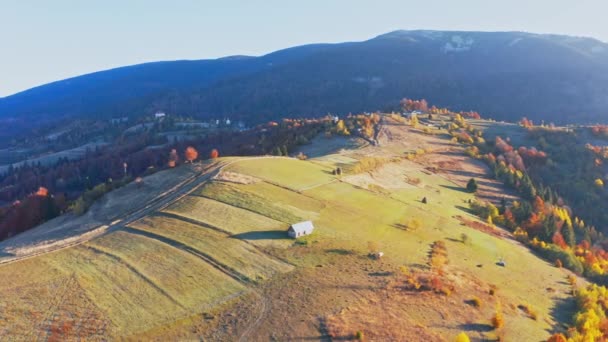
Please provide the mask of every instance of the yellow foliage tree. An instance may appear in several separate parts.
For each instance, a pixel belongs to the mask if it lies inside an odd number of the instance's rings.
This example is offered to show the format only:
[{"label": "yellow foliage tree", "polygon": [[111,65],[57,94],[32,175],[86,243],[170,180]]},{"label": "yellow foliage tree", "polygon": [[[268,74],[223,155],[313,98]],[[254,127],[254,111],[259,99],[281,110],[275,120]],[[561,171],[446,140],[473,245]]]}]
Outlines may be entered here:
[{"label": "yellow foliage tree", "polygon": [[470,339],[466,333],[462,332],[456,336],[455,342],[470,342]]},{"label": "yellow foliage tree", "polygon": [[504,319],[501,308],[500,303],[499,303],[496,308],[495,314],[494,315],[491,320],[492,325],[495,329],[499,329],[503,327],[504,325]]},{"label": "yellow foliage tree", "polygon": [[337,122],[336,129],[337,133],[339,134],[346,135],[350,135],[350,133],[348,129],[345,124],[344,120],[340,120]]},{"label": "yellow foliage tree", "polygon": [[410,121],[411,126],[413,127],[417,127],[419,123],[419,121],[417,115],[413,114],[412,115]]}]

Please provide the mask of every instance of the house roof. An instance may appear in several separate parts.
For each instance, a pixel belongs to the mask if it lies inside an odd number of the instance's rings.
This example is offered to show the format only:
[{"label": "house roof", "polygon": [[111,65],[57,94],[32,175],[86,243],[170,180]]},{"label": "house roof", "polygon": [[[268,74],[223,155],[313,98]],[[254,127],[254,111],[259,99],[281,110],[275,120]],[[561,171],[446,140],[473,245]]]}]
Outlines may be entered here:
[{"label": "house roof", "polygon": [[302,222],[296,223],[291,225],[291,227],[296,233],[301,232],[312,231],[314,228],[312,221],[304,221]]}]

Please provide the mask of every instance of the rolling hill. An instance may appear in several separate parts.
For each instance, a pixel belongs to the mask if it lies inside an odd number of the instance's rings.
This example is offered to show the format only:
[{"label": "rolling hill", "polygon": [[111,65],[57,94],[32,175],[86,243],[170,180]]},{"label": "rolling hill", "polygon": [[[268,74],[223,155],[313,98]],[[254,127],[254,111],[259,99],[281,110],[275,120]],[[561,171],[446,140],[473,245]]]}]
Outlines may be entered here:
[{"label": "rolling hill", "polygon": [[260,57],[239,56],[214,60],[160,62],[113,69],[52,83],[0,99],[0,120],[13,122],[70,117],[95,117],[138,116],[160,110],[179,114],[202,117],[228,116],[241,118],[251,123],[289,116],[309,116],[397,108],[400,98],[426,98],[432,103],[458,110],[476,109],[488,117],[513,121],[523,116],[559,123],[608,121],[605,113],[608,106],[608,44],[589,38],[509,32],[396,31],[361,42],[301,46],[279,51]]},{"label": "rolling hill", "polygon": [[[107,194],[80,218],[69,213],[0,243],[0,288],[4,296],[0,304],[5,315],[0,321],[0,338],[15,340],[216,340],[220,341],[361,340],[360,336],[379,341],[448,341],[464,331],[474,340],[544,340],[570,322],[575,308],[571,285],[565,281],[571,272],[544,261],[516,240],[509,231],[482,223],[464,206],[475,197],[485,200],[498,193],[511,196],[501,184],[491,178],[484,163],[465,156],[463,147],[439,131],[430,135],[387,115],[378,137],[379,145],[370,145],[358,138],[322,137],[301,148],[312,158],[306,160],[284,157],[228,157],[187,164],[145,177],[142,187],[132,184]],[[285,235],[290,224],[310,219],[316,228],[311,235],[292,240]],[[434,273],[434,290],[408,287],[408,278],[418,273],[421,278]],[[355,172],[355,167],[368,158],[383,157],[390,161],[369,172]],[[479,191],[475,195],[462,190],[472,173],[479,181]],[[498,307],[504,313],[504,326],[497,329],[489,323]],[[444,261],[440,266],[431,257],[438,246],[444,246]],[[338,167],[344,168],[344,175],[331,174]],[[496,263],[504,257],[508,268]],[[382,250],[382,258],[372,256]]]}]

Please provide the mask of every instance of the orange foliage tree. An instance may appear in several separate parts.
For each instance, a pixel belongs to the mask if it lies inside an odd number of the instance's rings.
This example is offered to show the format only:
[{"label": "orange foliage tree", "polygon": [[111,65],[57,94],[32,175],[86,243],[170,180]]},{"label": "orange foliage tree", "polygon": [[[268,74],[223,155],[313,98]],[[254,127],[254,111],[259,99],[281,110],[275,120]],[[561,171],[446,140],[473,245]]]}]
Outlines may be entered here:
[{"label": "orange foliage tree", "polygon": [[213,159],[217,158],[219,157],[219,153],[217,149],[213,149],[210,153],[210,158]]},{"label": "orange foliage tree", "polygon": [[185,155],[184,153],[185,158],[188,162],[192,162],[198,158],[198,152],[194,147],[190,146],[188,146],[185,151]]},{"label": "orange foliage tree", "polygon": [[415,111],[415,110],[423,112],[427,112],[428,110],[428,103],[425,99],[419,100],[403,99],[401,102],[402,107],[407,111]]},{"label": "orange foliage tree", "polygon": [[48,189],[44,187],[39,187],[38,191],[34,194],[37,196],[41,196],[44,197],[48,196]]}]

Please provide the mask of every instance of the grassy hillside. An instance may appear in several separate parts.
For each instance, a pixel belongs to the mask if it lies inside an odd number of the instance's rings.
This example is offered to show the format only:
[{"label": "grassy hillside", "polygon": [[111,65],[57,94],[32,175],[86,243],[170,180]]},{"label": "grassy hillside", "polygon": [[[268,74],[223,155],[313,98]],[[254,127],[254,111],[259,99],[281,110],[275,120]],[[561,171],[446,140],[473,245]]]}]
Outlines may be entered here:
[{"label": "grassy hillside", "polygon": [[[464,174],[474,173],[487,189],[501,190],[488,178],[484,167],[465,158],[462,148],[438,134],[427,134],[386,118],[379,146],[365,146],[304,161],[287,158],[226,159],[215,177],[207,179],[169,205],[73,247],[0,266],[1,309],[5,313],[0,320],[0,337],[21,339],[74,338],[100,339],[121,337],[170,339],[249,340],[354,339],[358,332],[371,340],[451,340],[463,330],[474,339],[543,340],[569,320],[573,303],[565,271],[543,261],[513,239],[508,232],[480,222],[466,211],[472,194],[463,191]],[[337,165],[345,169],[365,158],[382,155],[392,161],[364,173],[335,176],[331,172]],[[430,274],[437,271],[438,291],[413,290],[407,280],[414,274]],[[312,235],[293,241],[284,232],[291,223],[311,219],[316,227]],[[445,246],[447,263],[439,265],[428,256],[437,244]],[[495,330],[490,321],[497,309],[504,313],[504,327]],[[415,148],[427,151],[417,157],[404,158]],[[368,252],[384,252],[382,259],[370,258]],[[507,262],[506,268],[495,264],[502,258]]]}]

